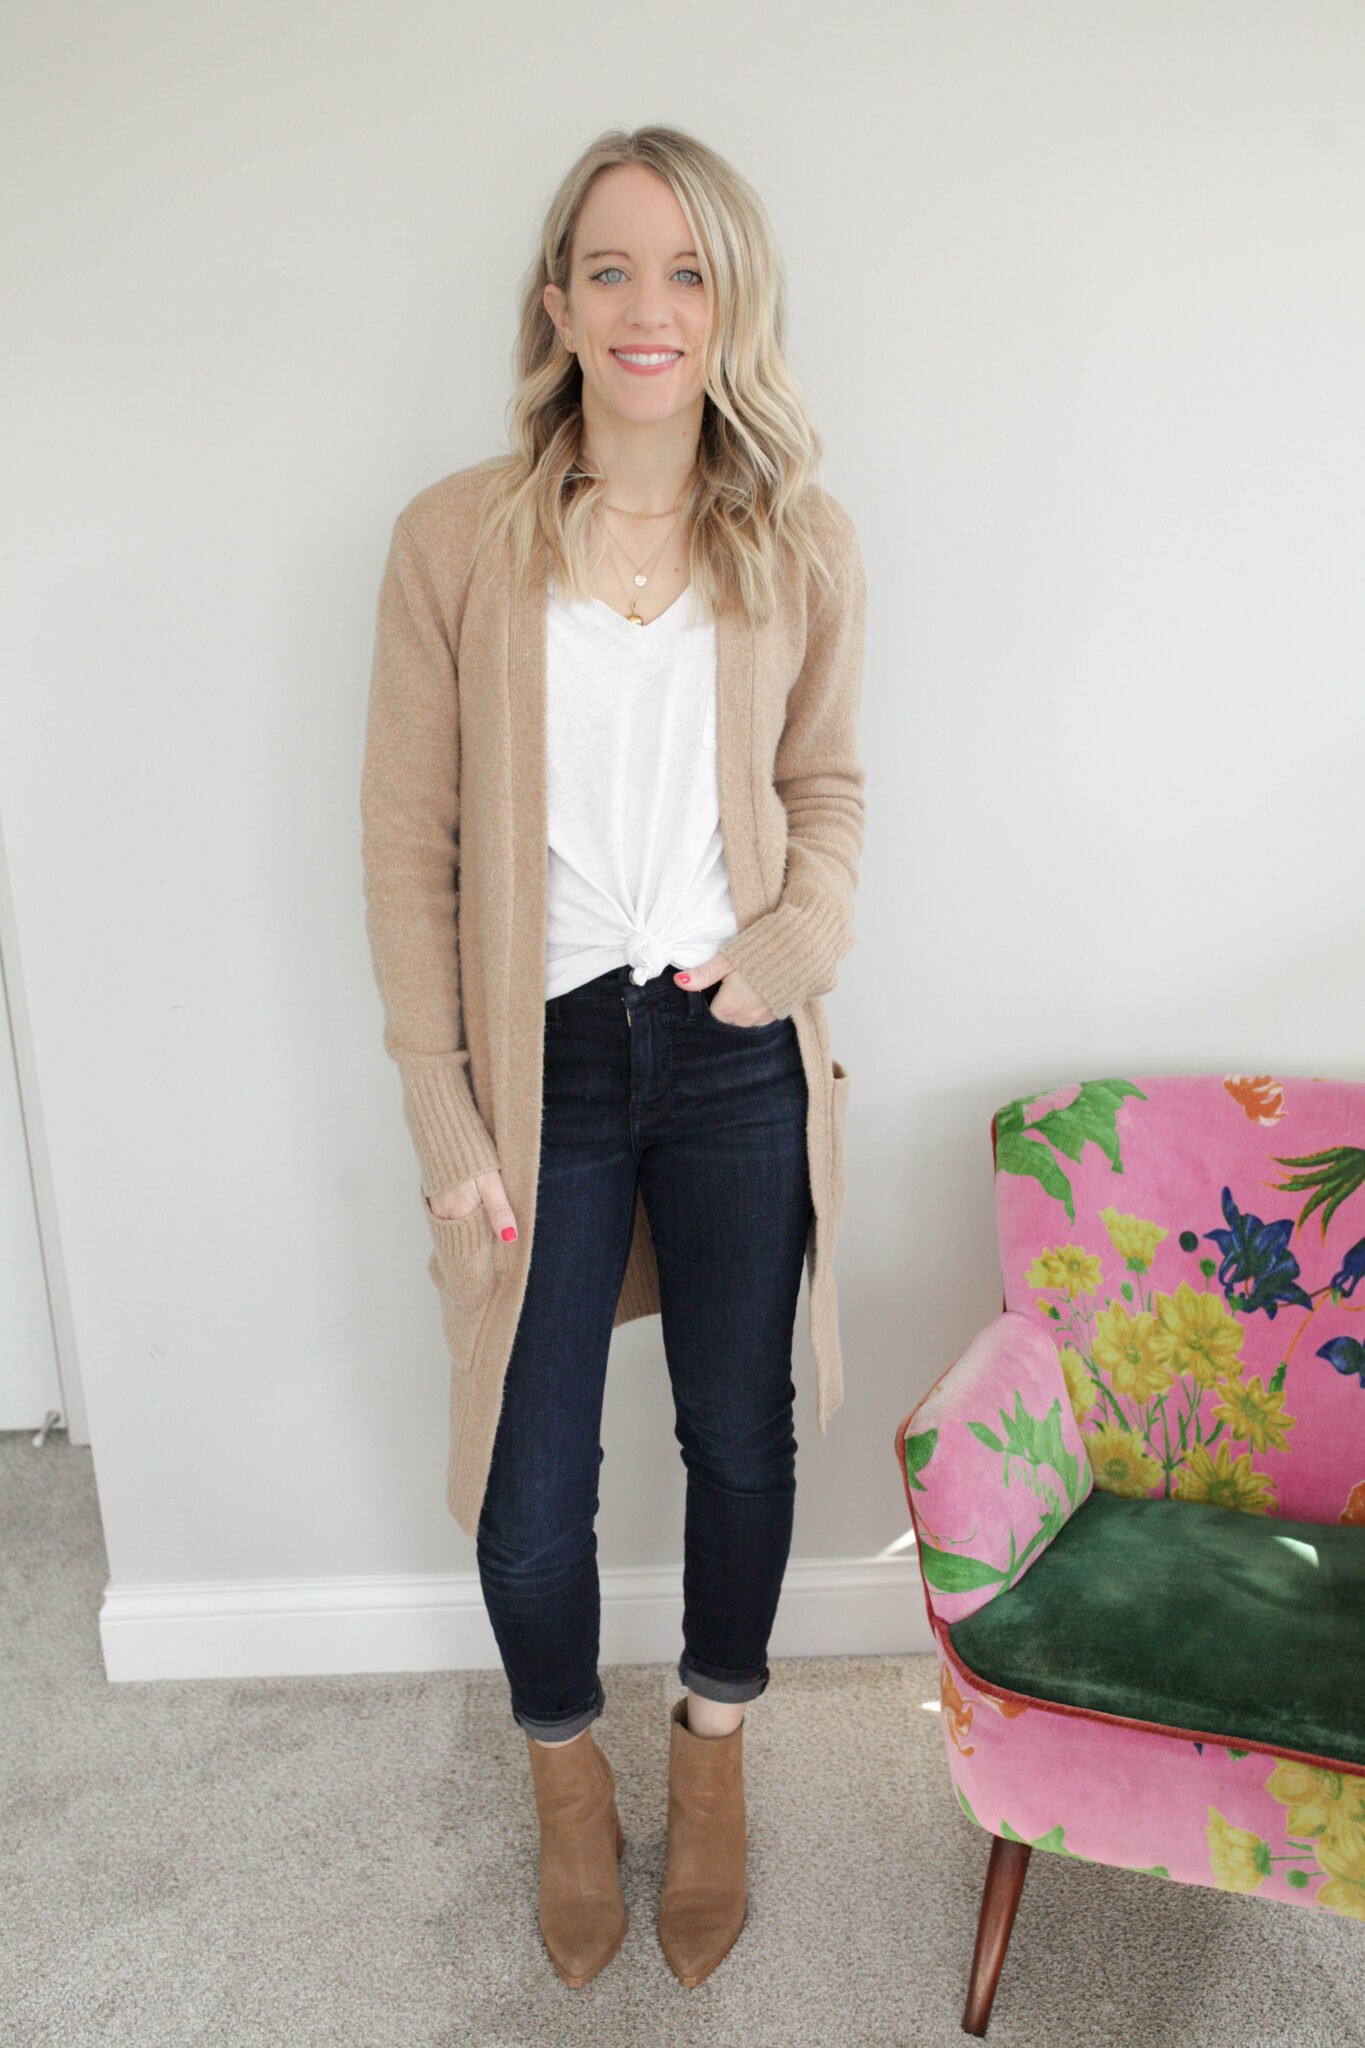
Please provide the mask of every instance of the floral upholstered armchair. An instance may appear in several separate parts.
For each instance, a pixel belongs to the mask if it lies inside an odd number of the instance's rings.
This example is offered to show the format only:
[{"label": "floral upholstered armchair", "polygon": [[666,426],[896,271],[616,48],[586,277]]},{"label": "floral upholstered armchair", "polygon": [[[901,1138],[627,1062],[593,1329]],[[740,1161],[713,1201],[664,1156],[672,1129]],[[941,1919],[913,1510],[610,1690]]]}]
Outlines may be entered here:
[{"label": "floral upholstered armchair", "polygon": [[963,2028],[983,2036],[1032,1848],[1346,1916],[1365,1925],[1365,1083],[1231,1075],[1090,1081],[1009,1103],[991,1121],[1004,1307],[901,1424],[895,1438],[940,1665],[942,1724],[953,1787],[964,1812],[993,1837]]}]

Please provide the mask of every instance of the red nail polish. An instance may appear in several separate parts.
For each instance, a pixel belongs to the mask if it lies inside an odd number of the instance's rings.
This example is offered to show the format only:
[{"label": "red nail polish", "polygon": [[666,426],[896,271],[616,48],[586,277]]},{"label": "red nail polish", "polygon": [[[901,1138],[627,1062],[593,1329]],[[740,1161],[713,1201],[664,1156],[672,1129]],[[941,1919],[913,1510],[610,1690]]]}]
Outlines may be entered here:
[{"label": "red nail polish", "polygon": [[691,978],[690,974],[686,972],[679,972],[675,978],[685,983],[690,982]]},{"label": "red nail polish", "polygon": [[514,1226],[505,1226],[501,1233],[502,1240],[505,1242],[515,1240],[517,1236],[517,1232]]}]

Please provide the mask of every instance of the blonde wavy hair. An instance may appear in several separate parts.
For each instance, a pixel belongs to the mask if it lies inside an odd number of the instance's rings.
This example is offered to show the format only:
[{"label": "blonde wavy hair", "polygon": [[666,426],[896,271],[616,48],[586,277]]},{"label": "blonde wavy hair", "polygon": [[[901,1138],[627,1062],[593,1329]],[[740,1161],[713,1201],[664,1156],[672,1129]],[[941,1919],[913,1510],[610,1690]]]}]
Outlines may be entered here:
[{"label": "blonde wavy hair", "polygon": [[656,125],[604,131],[571,166],[548,205],[537,254],[523,278],[515,359],[517,384],[507,412],[511,454],[492,458],[476,544],[512,538],[514,575],[530,574],[537,537],[545,539],[560,587],[579,597],[587,594],[587,539],[592,508],[605,493],[605,478],[585,465],[580,360],[563,348],[542,297],[548,283],[569,289],[574,231],[585,198],[596,179],[615,165],[644,164],[670,186],[686,219],[707,295],[703,415],[694,480],[681,508],[693,585],[704,603],[718,609],[735,596],[756,624],[773,616],[778,577],[793,566],[814,576],[822,596],[832,587],[835,572],[820,547],[814,489],[822,447],[785,356],[786,284],[782,260],[766,209],[754,188],[720,155],[681,129]]}]

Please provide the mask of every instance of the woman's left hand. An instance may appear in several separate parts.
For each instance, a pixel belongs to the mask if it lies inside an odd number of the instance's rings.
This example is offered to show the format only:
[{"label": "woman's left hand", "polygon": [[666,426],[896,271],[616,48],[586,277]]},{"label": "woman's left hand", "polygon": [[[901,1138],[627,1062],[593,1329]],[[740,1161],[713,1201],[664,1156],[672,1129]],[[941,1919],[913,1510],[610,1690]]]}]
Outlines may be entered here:
[{"label": "woman's left hand", "polygon": [[720,1009],[718,1001],[711,1003],[712,1013],[719,1021],[747,1028],[775,1021],[775,1014],[761,999],[722,951],[696,966],[674,975],[678,986],[701,991],[719,980],[724,983],[725,1010]]}]

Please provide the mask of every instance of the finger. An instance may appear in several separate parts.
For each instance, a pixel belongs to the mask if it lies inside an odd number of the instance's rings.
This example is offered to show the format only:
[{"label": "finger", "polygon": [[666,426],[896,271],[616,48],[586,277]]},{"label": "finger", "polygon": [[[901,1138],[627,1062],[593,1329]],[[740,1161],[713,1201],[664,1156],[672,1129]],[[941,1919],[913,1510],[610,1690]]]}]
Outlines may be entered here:
[{"label": "finger", "polygon": [[731,964],[726,955],[722,951],[693,967],[678,971],[673,978],[681,985],[692,990],[700,990],[711,986],[731,971]]},{"label": "finger", "polygon": [[507,1198],[500,1173],[494,1169],[476,1178],[483,1199],[483,1205],[488,1213],[490,1225],[497,1237],[504,1242],[514,1241],[518,1234],[515,1217]]}]

